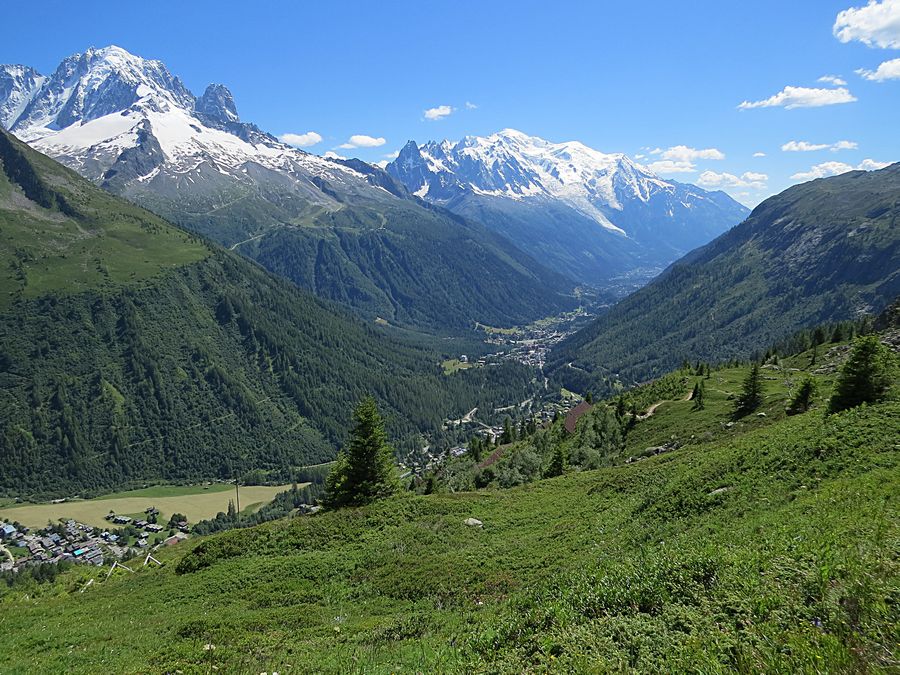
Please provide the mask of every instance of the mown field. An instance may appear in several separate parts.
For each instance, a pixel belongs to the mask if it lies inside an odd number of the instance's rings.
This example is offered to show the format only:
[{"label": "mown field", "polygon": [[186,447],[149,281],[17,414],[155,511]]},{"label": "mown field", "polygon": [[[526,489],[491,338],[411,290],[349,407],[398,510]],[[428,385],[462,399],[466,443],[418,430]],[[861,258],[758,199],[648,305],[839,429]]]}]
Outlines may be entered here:
[{"label": "mown field", "polygon": [[[133,491],[116,493],[89,500],[74,500],[56,504],[24,504],[0,509],[0,518],[19,522],[31,527],[41,527],[50,522],[56,522],[61,518],[71,518],[77,521],[96,526],[108,525],[104,518],[111,510],[119,514],[127,515],[142,514],[150,505],[158,508],[165,519],[176,513],[182,513],[192,522],[214,517],[218,512],[227,510],[229,500],[235,499],[235,487],[222,484],[187,486],[159,486]],[[242,510],[271,501],[277,493],[290,489],[290,485],[277,486],[248,486],[240,488],[240,501]]]},{"label": "mown field", "polygon": [[[699,442],[638,462],[566,475],[508,490],[398,497],[366,508],[296,518],[226,533],[163,552],[165,567],[118,575],[79,592],[94,571],[81,568],[61,576],[55,584],[10,591],[0,598],[0,671],[7,672],[464,672],[896,672],[900,616],[900,404],[896,401],[824,417],[820,410],[772,421],[723,438]],[[469,516],[483,521],[483,529],[463,525]]]}]

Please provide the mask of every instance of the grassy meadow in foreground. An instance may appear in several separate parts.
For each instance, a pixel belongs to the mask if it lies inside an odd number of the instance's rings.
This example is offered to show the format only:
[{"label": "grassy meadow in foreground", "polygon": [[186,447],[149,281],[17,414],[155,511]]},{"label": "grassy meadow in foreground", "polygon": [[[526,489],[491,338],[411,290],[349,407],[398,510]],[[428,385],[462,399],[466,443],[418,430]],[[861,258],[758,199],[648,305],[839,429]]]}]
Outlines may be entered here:
[{"label": "grassy meadow in foreground", "polygon": [[[779,420],[731,438],[691,445],[635,463],[562,476],[509,490],[394,498],[368,507],[287,520],[212,537],[163,552],[165,567],[118,574],[79,593],[94,571],[80,568],[61,576],[55,584],[5,594],[0,613],[0,668],[5,672],[233,672],[450,672],[595,671],[809,672],[888,671],[897,666],[900,530],[896,495],[900,493],[900,403],[886,403],[825,417],[818,411]],[[463,525],[468,516],[484,521],[483,529]]]}]

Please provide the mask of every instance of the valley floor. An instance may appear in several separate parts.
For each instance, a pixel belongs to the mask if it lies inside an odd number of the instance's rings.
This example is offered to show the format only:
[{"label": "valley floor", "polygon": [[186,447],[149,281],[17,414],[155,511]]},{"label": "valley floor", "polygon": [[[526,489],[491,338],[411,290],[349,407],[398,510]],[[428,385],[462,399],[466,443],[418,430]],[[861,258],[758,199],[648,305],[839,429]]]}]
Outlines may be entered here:
[{"label": "valley floor", "polygon": [[[0,509],[0,518],[19,522],[31,528],[40,528],[48,523],[70,518],[96,527],[109,526],[104,517],[112,511],[119,514],[141,514],[150,506],[156,507],[167,518],[174,513],[185,514],[189,522],[195,523],[201,520],[213,518],[217,513],[227,511],[229,500],[235,500],[234,485],[214,484],[168,488],[164,486],[148,490],[138,490],[107,495],[94,499],[75,499],[52,503],[18,505]],[[290,489],[291,485],[275,486],[245,486],[240,489],[240,498],[244,506],[261,505],[272,500],[276,494]]]}]

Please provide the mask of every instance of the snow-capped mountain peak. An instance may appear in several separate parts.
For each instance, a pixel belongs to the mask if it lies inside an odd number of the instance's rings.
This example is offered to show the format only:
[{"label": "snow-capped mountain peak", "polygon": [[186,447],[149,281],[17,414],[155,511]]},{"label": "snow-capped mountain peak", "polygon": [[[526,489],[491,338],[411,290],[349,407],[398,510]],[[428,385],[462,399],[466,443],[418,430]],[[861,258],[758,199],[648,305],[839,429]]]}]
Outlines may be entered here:
[{"label": "snow-capped mountain peak", "polygon": [[19,117],[34,95],[44,82],[46,78],[30,67],[21,65],[2,65],[0,69],[0,126],[7,128]]},{"label": "snow-capped mountain peak", "polygon": [[126,192],[150,188],[150,182],[165,183],[152,188],[170,194],[185,181],[216,185],[224,190],[228,181],[238,181],[249,187],[261,181],[281,183],[281,189],[296,189],[314,203],[336,207],[334,198],[315,181],[346,184],[363,190],[369,178],[352,168],[287,146],[254,126],[240,121],[232,93],[222,84],[211,84],[199,99],[158,60],[144,59],[114,45],[100,49],[92,48],[64,59],[53,74],[47,78],[24,66],[0,66],[0,122],[20,138],[103,185],[114,181],[118,190]]},{"label": "snow-capped mountain peak", "polygon": [[233,96],[229,89],[221,84],[210,84],[202,96],[196,101],[195,108],[197,112],[208,116],[213,120],[221,124],[226,124],[239,121],[239,118]]},{"label": "snow-capped mountain peak", "polygon": [[[577,141],[553,142],[509,128],[487,136],[467,136],[459,141],[431,141],[420,144],[410,141],[385,169],[419,197],[481,220],[535,255],[554,253],[558,262],[578,269],[584,279],[598,268],[614,268],[608,257],[611,251],[621,247],[620,256],[644,257],[655,265],[667,263],[688,250],[706,242],[743,218],[747,210],[723,193],[711,193],[699,188],[663,179],[622,153],[604,153]],[[556,248],[546,246],[551,240]]]},{"label": "snow-capped mountain peak", "polygon": [[138,57],[119,47],[111,46],[100,49],[91,48],[84,52],[65,58],[52,75],[44,79],[40,86],[31,92],[30,99],[17,117],[6,121],[5,125],[26,141],[31,141],[77,123],[86,123],[113,113],[120,112],[140,103],[149,109],[164,110],[174,106],[189,109],[194,106],[194,97],[177,77],[173,77],[161,62]]},{"label": "snow-capped mountain peak", "polygon": [[[429,195],[433,201],[448,201],[461,191],[513,199],[560,199],[609,230],[625,233],[601,209],[607,207],[621,211],[624,201],[635,199],[646,202],[654,191],[669,189],[673,186],[622,154],[607,154],[591,148],[578,141],[556,143],[512,129],[505,129],[486,137],[467,136],[457,143],[446,141],[408,145],[388,171],[405,182],[417,195]],[[427,169],[425,173],[413,168],[417,162]],[[406,176],[407,171],[416,174],[413,182]]]}]

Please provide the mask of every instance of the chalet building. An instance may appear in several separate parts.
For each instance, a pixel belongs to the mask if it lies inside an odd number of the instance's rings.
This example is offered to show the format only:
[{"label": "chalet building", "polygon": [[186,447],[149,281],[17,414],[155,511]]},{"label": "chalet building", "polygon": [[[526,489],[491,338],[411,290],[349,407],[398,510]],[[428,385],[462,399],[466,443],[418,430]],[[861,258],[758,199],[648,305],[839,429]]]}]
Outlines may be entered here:
[{"label": "chalet building", "polygon": [[592,406],[586,402],[583,401],[570,410],[566,415],[564,425],[566,432],[570,434],[574,433],[579,419],[586,413],[591,410]]}]

